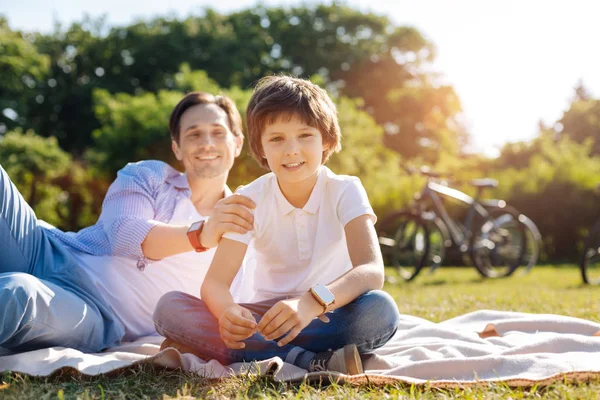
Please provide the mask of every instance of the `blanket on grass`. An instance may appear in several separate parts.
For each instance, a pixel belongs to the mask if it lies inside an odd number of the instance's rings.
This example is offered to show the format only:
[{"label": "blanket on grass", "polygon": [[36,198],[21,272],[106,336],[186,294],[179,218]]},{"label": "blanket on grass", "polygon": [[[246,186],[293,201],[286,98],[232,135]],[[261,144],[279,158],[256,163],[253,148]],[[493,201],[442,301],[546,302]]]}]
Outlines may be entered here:
[{"label": "blanket on grass", "polygon": [[0,371],[12,371],[37,376],[46,376],[57,373],[73,372],[88,375],[114,373],[141,363],[149,363],[170,368],[179,368],[216,379],[249,372],[272,376],[276,380],[289,381],[331,379],[341,382],[381,384],[398,382],[439,387],[460,387],[501,382],[512,387],[550,384],[559,380],[581,382],[600,379],[600,323],[566,316],[482,310],[437,323],[405,315],[395,337],[383,347],[363,357],[364,375],[348,376],[337,373],[311,373],[282,361],[278,357],[251,364],[236,363],[225,367],[214,360],[207,362],[191,354],[181,354],[174,349],[159,350],[162,338],[157,336],[145,337],[98,354],[85,354],[72,349],[56,347],[23,353],[0,355]]}]

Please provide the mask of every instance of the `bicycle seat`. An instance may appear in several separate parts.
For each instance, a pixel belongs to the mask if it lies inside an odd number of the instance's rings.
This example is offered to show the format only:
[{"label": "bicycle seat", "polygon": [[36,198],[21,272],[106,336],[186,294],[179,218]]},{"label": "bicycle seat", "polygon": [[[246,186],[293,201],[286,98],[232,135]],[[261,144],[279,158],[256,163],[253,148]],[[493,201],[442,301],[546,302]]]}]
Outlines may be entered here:
[{"label": "bicycle seat", "polygon": [[482,179],[475,179],[470,181],[471,186],[482,189],[485,188],[494,188],[498,186],[498,181],[494,179],[488,178],[484,178]]}]

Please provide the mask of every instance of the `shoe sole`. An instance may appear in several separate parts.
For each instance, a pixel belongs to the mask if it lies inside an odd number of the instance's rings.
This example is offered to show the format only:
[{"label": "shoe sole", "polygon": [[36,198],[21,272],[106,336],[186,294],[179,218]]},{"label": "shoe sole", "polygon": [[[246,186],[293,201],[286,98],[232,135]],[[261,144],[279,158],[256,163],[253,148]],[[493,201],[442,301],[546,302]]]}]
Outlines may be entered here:
[{"label": "shoe sole", "polygon": [[347,370],[347,375],[356,375],[364,373],[360,355],[355,344],[351,344],[344,347],[344,359]]}]

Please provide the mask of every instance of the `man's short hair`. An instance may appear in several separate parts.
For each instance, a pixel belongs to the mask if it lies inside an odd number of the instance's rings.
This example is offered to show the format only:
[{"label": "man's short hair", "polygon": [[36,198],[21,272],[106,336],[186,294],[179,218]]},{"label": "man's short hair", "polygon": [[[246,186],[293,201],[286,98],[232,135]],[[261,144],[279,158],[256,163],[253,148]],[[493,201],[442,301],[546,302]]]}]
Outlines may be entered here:
[{"label": "man's short hair", "polygon": [[268,76],[259,80],[257,84],[247,107],[246,120],[248,139],[251,154],[261,166],[269,169],[267,161],[263,156],[264,152],[261,143],[261,136],[268,124],[274,123],[276,119],[284,117],[290,118],[298,117],[306,124],[320,131],[323,139],[323,144],[329,146],[324,152],[322,161],[323,165],[333,152],[341,150],[341,134],[337,117],[337,109],[325,90],[307,80],[285,76]]},{"label": "man's short hair", "polygon": [[179,144],[180,132],[180,121],[182,116],[186,110],[196,105],[207,104],[215,104],[225,111],[228,117],[229,127],[232,132],[235,136],[243,136],[243,130],[242,119],[238,110],[234,102],[226,96],[209,94],[204,92],[197,91],[188,93],[184,97],[175,107],[171,113],[169,124],[169,129],[171,137],[175,142]]}]

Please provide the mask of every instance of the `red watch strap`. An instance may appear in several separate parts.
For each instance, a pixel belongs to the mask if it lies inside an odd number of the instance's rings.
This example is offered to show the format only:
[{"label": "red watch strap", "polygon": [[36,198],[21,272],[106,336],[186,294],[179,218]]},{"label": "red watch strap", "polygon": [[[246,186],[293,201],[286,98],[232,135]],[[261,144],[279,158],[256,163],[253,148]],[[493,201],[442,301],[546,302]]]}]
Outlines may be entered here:
[{"label": "red watch strap", "polygon": [[201,243],[199,238],[204,226],[204,219],[191,225],[187,232],[188,239],[190,243],[194,248],[196,252],[203,252],[208,250],[208,248],[204,247]]}]

